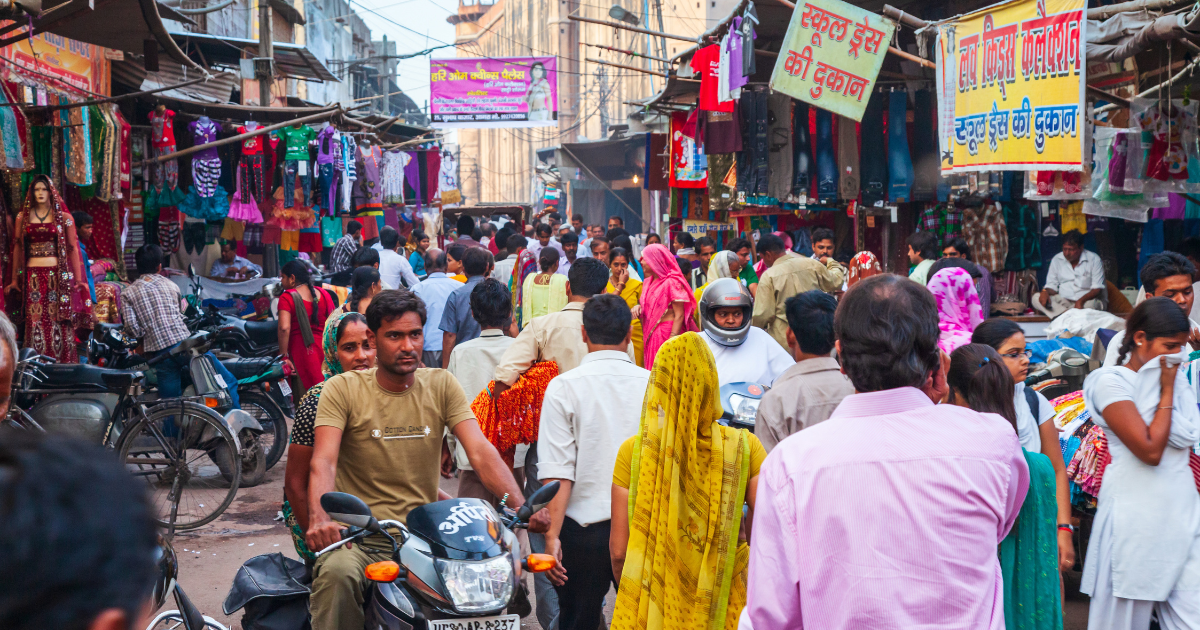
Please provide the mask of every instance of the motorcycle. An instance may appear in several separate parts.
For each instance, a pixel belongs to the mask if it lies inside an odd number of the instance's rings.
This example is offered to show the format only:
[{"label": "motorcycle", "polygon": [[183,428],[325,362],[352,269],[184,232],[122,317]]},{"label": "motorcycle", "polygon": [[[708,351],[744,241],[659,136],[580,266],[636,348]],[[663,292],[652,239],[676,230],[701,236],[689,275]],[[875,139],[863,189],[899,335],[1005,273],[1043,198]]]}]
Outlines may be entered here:
[{"label": "motorcycle", "polygon": [[218,351],[217,355],[223,366],[238,379],[238,393],[241,408],[255,418],[265,430],[258,440],[266,456],[266,469],[270,469],[281,459],[288,442],[287,418],[295,416],[291,398],[292,391],[288,381],[288,374],[281,357],[261,357],[241,358]]},{"label": "motorcycle", "polygon": [[411,511],[406,519],[408,526],[392,520],[377,521],[364,501],[350,494],[334,492],[322,495],[321,504],[333,520],[352,526],[343,532],[344,539],[320,551],[319,556],[375,533],[392,542],[391,559],[366,566],[365,574],[371,582],[364,597],[365,630],[387,630],[410,627],[420,630],[461,630],[479,628],[519,630],[521,617],[512,611],[528,614],[530,608],[524,589],[520,587],[520,571],[545,572],[557,566],[554,556],[534,553],[519,562],[512,555],[519,548],[514,530],[526,527],[533,514],[547,505],[558,491],[559,482],[551,482],[532,494],[522,508],[497,514],[490,504],[476,499],[453,499],[431,503]]},{"label": "motorcycle", "polygon": [[736,428],[743,428],[753,432],[758,408],[763,396],[770,387],[756,383],[736,382],[721,386],[719,393],[722,405],[723,415],[718,421],[722,424]]},{"label": "motorcycle", "polygon": [[215,347],[242,357],[273,357],[279,355],[279,349],[277,333],[278,325],[277,320],[259,322],[246,320],[221,313],[215,306],[209,305],[202,313],[189,320],[189,330],[208,330],[214,333],[213,342]]},{"label": "motorcycle", "polygon": [[202,630],[206,628],[214,630],[230,630],[217,621],[203,614],[191,601],[177,581],[179,567],[177,557],[169,541],[165,537],[159,536],[156,563],[159,573],[153,592],[156,610],[162,608],[169,594],[173,594],[177,609],[164,611],[155,616],[148,626],[146,630],[172,629],[181,627],[185,630]]}]

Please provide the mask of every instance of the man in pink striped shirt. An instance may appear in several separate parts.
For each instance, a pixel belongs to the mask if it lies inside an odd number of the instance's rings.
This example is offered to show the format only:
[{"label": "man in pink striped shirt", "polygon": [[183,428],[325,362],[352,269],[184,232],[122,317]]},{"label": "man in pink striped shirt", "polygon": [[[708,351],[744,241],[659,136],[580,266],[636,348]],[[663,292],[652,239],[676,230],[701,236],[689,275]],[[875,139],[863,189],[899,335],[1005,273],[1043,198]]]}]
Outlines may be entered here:
[{"label": "man in pink striped shirt", "polygon": [[843,297],[835,317],[835,332],[843,370],[857,391],[843,401],[829,420],[788,437],[773,450],[761,468],[752,536],[747,607],[741,625],[755,630],[921,628],[1003,629],[1003,587],[996,547],[1013,525],[1027,491],[1029,474],[1014,430],[1003,418],[951,405],[934,405],[946,395],[945,374],[937,344],[939,332],[935,300],[925,288],[895,275],[879,275],[859,282]]}]

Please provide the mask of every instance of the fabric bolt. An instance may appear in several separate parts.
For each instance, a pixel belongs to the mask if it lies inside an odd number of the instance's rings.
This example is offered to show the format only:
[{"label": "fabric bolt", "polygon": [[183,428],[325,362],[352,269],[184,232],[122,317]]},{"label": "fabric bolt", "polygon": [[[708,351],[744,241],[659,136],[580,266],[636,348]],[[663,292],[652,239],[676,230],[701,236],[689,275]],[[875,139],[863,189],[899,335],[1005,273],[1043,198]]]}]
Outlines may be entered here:
[{"label": "fabric bolt", "polygon": [[856,123],[851,119],[839,116],[837,121],[838,127],[837,152],[837,162],[839,170],[838,189],[838,197],[842,200],[857,200],[860,193],[860,166],[858,138]]},{"label": "fabric bolt", "polygon": [[891,202],[896,203],[911,201],[911,188],[913,183],[914,173],[907,136],[907,110],[908,94],[902,91],[889,92],[887,141],[888,153],[888,197]]},{"label": "fabric bolt", "polygon": [[612,621],[613,630],[656,628],[669,630],[736,628],[738,614],[744,605],[748,545],[738,540],[750,470],[750,432],[720,425],[721,407],[713,360],[698,334],[686,333],[664,344],[650,379],[633,448],[628,505],[629,541]]},{"label": "fabric bolt", "polygon": [[970,275],[965,269],[955,267],[940,270],[929,279],[928,288],[936,300],[939,318],[939,348],[948,354],[960,346],[971,343],[971,335],[975,329],[985,318],[979,298]]},{"label": "fabric bolt", "polygon": [[[1027,492],[1029,472],[1011,425],[1000,417],[950,405],[935,405],[923,391],[907,387],[847,396],[827,421],[796,434],[769,454],[759,475],[751,551],[746,619],[756,628],[789,628],[802,618],[804,627],[855,628],[867,619],[873,627],[943,626],[999,629],[1003,618],[1003,586],[997,547],[1011,529]],[[862,567],[892,567],[887,571],[862,571]]]},{"label": "fabric bolt", "polygon": [[785,200],[791,192],[793,184],[793,157],[791,119],[792,121],[792,99],[783,93],[772,93],[768,98],[768,166],[769,170],[767,195],[779,200]]},{"label": "fabric bolt", "polygon": [[816,113],[816,134],[815,139],[816,151],[817,193],[820,199],[837,199],[839,186],[838,168],[835,153],[835,143],[832,114],[828,111],[823,109],[818,109]]},{"label": "fabric bolt", "polygon": [[1004,270],[1008,249],[1008,233],[1005,225],[1003,209],[998,204],[985,202],[981,206],[964,208],[962,215],[962,233],[971,249],[973,262],[991,272],[998,272]]},{"label": "fabric bolt", "polygon": [[812,168],[812,155],[809,125],[809,108],[807,104],[798,101],[793,104],[792,129],[793,161],[792,190],[790,194],[798,196],[809,194]]},{"label": "fabric bolt", "polygon": [[932,201],[936,200],[937,186],[940,175],[939,147],[935,124],[936,104],[933,91],[925,89],[914,92],[914,114],[913,137],[911,141],[913,170],[912,201]]},{"label": "fabric bolt", "polygon": [[790,435],[818,424],[828,419],[844,398],[853,394],[854,389],[848,378],[843,374],[837,360],[831,357],[821,357],[808,359],[795,363],[776,379],[773,385],[763,396],[757,411],[754,431],[766,450],[770,451]]}]

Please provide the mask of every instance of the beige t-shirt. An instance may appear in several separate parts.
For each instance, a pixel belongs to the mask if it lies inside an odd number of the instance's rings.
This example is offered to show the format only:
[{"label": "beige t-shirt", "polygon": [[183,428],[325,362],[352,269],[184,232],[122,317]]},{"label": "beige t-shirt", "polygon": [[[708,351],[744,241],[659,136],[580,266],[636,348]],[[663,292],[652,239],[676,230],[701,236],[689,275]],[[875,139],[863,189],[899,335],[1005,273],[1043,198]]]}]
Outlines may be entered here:
[{"label": "beige t-shirt", "polygon": [[376,518],[403,520],[412,509],[437,500],[443,431],[474,417],[463,391],[450,372],[439,369],[417,369],[413,386],[399,394],[386,391],[378,385],[374,369],[348,372],[330,378],[324,385],[317,410],[315,427],[332,426],[343,430],[335,480],[336,491],[353,494],[367,503]]}]

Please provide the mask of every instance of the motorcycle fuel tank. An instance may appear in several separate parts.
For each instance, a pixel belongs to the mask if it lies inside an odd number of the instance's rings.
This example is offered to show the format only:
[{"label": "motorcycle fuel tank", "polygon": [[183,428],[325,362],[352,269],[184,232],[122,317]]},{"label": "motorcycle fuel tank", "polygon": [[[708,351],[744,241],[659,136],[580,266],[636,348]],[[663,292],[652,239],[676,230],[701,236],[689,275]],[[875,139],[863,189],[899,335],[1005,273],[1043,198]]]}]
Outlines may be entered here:
[{"label": "motorcycle fuel tank", "polygon": [[490,505],[478,499],[460,498],[431,503],[412,510],[406,520],[410,532],[427,542],[436,557],[458,560],[480,560],[495,557],[505,552],[502,543],[503,527],[497,514]]},{"label": "motorcycle fuel tank", "polygon": [[49,396],[34,407],[30,414],[48,433],[69,435],[94,444],[103,444],[111,417],[111,410],[115,408],[120,396],[116,394],[99,393],[95,394],[72,393]]}]

